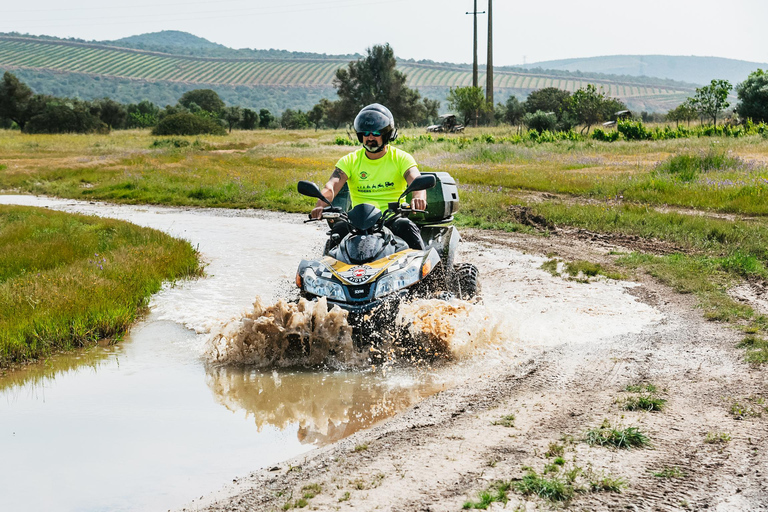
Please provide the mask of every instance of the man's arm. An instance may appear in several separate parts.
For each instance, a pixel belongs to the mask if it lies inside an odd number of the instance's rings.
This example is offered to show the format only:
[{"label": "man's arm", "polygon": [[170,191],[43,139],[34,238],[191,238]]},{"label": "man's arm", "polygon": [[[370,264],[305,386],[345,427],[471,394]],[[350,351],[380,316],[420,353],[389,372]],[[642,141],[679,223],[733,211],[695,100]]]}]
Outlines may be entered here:
[{"label": "man's arm", "polygon": [[[348,177],[343,171],[338,168],[335,168],[330,178],[321,191],[321,193],[330,203],[340,191],[346,182]],[[318,199],[315,207],[310,214],[311,218],[320,218],[322,213],[323,208],[327,206],[327,204],[321,200]]]},{"label": "man's arm", "polygon": [[[420,191],[414,191],[412,194],[412,200],[411,204],[412,208],[420,210],[425,210],[427,205],[426,199],[427,195],[425,189]],[[408,185],[410,185],[414,179],[420,176],[418,168],[414,166],[408,169],[404,175],[404,177]]]}]

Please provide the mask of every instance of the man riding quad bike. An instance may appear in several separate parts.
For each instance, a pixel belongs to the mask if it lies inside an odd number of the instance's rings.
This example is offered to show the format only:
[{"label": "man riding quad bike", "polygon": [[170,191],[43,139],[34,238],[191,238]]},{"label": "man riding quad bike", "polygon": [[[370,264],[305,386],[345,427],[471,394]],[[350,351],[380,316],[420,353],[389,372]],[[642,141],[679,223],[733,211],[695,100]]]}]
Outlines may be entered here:
[{"label": "man riding quad bike", "polygon": [[[295,279],[303,297],[311,299],[326,297],[329,305],[337,305],[349,312],[349,321],[360,345],[380,334],[382,325],[392,325],[399,301],[406,297],[449,298],[455,295],[465,299],[475,297],[479,288],[477,268],[470,264],[454,264],[460,236],[451,222],[458,207],[458,189],[448,173],[420,173],[411,154],[389,145],[398,136],[393,117],[386,107],[374,103],[361,110],[353,125],[364,147],[340,159],[329,180],[321,190],[311,182],[299,181],[298,192],[318,199],[309,220],[327,220],[331,226],[323,257],[315,260],[302,260]],[[347,212],[331,203],[345,183],[349,184],[352,208]],[[411,203],[400,202],[411,193]]]}]

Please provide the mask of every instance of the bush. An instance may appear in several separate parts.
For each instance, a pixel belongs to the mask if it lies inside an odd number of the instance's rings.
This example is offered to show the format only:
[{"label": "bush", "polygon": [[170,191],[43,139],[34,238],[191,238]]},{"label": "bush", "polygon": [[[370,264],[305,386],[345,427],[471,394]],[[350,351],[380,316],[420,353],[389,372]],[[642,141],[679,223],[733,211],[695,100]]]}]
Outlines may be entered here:
[{"label": "bush", "polygon": [[54,99],[44,105],[42,111],[34,116],[26,123],[24,131],[28,133],[108,133],[109,129],[106,124],[90,112],[85,104],[76,101],[73,105],[61,103]]},{"label": "bush", "polygon": [[601,128],[596,128],[593,132],[591,137],[595,140],[606,142],[614,142],[618,140],[621,134],[617,131],[611,131],[607,132]]},{"label": "bush", "polygon": [[617,131],[623,135],[626,140],[653,140],[653,132],[645,128],[642,122],[625,121],[619,120],[617,124]]},{"label": "bush", "polygon": [[197,135],[201,134],[226,135],[226,130],[217,120],[208,118],[201,117],[188,113],[181,112],[169,115],[162,119],[152,130],[152,135]]},{"label": "bush", "polygon": [[150,148],[182,148],[190,146],[190,142],[183,139],[169,138],[167,139],[158,139],[154,140],[150,146]]},{"label": "bush", "polygon": [[547,113],[539,110],[534,113],[525,114],[523,121],[526,126],[540,134],[545,131],[553,132],[556,129],[557,119],[554,113]]}]

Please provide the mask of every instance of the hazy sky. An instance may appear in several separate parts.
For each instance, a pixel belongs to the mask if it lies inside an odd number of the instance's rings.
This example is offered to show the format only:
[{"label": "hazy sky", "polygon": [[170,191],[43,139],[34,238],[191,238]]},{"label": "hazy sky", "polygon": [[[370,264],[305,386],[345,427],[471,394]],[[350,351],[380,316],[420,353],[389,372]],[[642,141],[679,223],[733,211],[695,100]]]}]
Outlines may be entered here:
[{"label": "hazy sky", "polygon": [[[372,45],[390,42],[398,57],[451,62],[472,62],[472,16],[473,0],[279,0],[218,0],[214,1],[148,0],[27,0],[23,2],[1,1],[0,32],[17,32],[102,40],[164,30],[181,30],[233,48],[282,49],[334,54],[362,53]],[[494,5],[494,64],[509,65],[557,59],[620,54],[653,54],[714,56],[768,63],[768,0],[638,0],[634,1],[580,0],[495,0]],[[485,62],[487,17],[478,16],[480,63]],[[478,11],[487,10],[487,0],[478,0]]]}]

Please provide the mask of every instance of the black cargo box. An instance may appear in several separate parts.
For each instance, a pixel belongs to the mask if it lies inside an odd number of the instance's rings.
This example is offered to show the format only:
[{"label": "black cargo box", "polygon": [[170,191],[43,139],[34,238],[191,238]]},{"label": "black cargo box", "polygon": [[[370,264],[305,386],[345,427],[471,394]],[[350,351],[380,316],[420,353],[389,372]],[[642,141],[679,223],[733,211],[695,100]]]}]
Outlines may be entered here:
[{"label": "black cargo box", "polygon": [[450,221],[456,211],[458,211],[459,202],[458,189],[454,180],[448,172],[423,172],[422,175],[434,175],[437,181],[435,187],[427,190],[427,211],[423,214],[412,214],[409,218],[418,224],[424,224],[444,222]]}]

